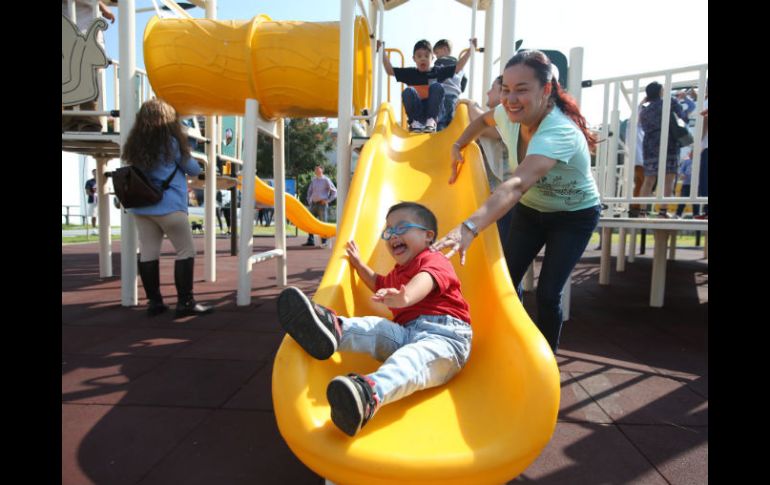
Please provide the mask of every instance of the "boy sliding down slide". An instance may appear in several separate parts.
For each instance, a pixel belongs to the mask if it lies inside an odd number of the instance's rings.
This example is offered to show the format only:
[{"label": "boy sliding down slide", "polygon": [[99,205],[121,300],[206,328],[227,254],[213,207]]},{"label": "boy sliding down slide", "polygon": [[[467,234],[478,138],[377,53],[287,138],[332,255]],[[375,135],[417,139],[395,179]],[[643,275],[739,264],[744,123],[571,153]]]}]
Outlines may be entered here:
[{"label": "boy sliding down slide", "polygon": [[298,288],[288,287],[278,297],[278,318],[282,326],[307,353],[320,360],[328,359],[336,350],[368,353],[383,364],[373,373],[364,375],[353,373],[335,378],[327,385],[327,396],[331,409],[331,419],[337,427],[352,437],[373,417],[379,407],[403,398],[417,391],[441,385],[453,378],[464,366],[470,353],[472,334],[468,304],[462,296],[459,280],[451,264],[443,254],[429,249],[435,238],[437,230],[436,218],[430,210],[418,203],[404,202],[390,207],[386,220],[386,227],[381,236],[396,262],[395,268],[385,276],[378,275],[362,261],[354,241],[349,241],[346,250],[349,260],[363,282],[375,293],[372,300],[386,304],[393,313],[393,321],[378,316],[344,317],[336,315],[334,311],[312,302]]}]

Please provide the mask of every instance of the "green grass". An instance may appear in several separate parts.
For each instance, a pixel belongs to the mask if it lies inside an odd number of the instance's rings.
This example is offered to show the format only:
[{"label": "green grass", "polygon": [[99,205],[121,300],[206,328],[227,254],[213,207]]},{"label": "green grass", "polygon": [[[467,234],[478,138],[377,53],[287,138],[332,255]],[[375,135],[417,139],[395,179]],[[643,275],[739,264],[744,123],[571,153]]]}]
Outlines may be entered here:
[{"label": "green grass", "polygon": [[[99,236],[91,234],[87,236],[86,235],[80,236],[62,237],[62,245],[69,244],[90,243],[99,242]],[[111,239],[114,241],[120,240],[120,235],[112,235]]]},{"label": "green grass", "polygon": [[[92,234],[78,236],[62,237],[62,244],[73,244],[93,242],[98,242],[99,238],[98,234]],[[262,226],[255,226],[252,234],[256,237],[271,237],[275,235],[275,226],[266,227]],[[295,237],[296,231],[296,237],[307,238],[307,232],[298,229],[291,224],[287,224],[286,229],[286,237]],[[86,229],[86,226],[74,226],[72,225],[66,226],[62,223],[62,229]],[[121,235],[112,235],[112,241],[120,240]],[[219,231],[217,226],[217,236],[225,234]],[[191,220],[202,222],[202,219],[191,218]],[[193,237],[201,235],[196,232]]]},{"label": "green grass", "polygon": [[[704,233],[701,233],[700,246],[696,246],[696,237],[694,233],[684,233],[680,231],[677,236],[676,243],[677,247],[702,247],[704,243],[705,237]],[[593,249],[598,245],[600,238],[599,233],[595,232],[592,236],[589,242],[589,249]],[[647,231],[645,242],[647,247],[654,246],[654,235],[652,231]],[[619,240],[619,234],[615,231],[612,235],[612,244],[615,248]],[[637,230],[637,245],[641,244],[641,232]],[[627,237],[626,244],[630,244],[630,237]]]}]

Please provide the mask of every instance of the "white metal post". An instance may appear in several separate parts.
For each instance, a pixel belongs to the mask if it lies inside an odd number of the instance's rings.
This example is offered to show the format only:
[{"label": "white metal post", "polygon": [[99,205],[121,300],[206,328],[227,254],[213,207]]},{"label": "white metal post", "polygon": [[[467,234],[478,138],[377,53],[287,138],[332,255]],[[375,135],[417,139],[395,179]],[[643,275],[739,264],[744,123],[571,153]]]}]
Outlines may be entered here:
[{"label": "white metal post", "polygon": [[629,199],[633,199],[635,170],[636,165],[637,147],[638,138],[637,134],[638,130],[638,118],[637,114],[638,110],[639,82],[639,78],[634,78],[632,86],[631,117],[627,125],[628,129],[626,139],[626,143],[628,150],[628,155],[625,162],[627,171],[626,176],[626,185],[628,188],[624,195]]},{"label": "white metal post", "polygon": [[672,261],[676,259],[676,251],[677,239],[678,231],[673,229],[670,233],[669,254],[668,259],[672,260]]},{"label": "white metal post", "polygon": [[638,229],[634,228],[630,230],[630,238],[628,254],[628,262],[632,264],[635,260],[636,244],[637,233],[637,230]]},{"label": "white metal post", "polygon": [[600,266],[599,285],[609,285],[610,276],[611,254],[611,248],[612,244],[611,241],[612,229],[604,226],[601,230],[601,247]]},{"label": "white metal post", "polygon": [[[656,195],[659,205],[660,210],[663,199],[665,193],[663,189],[667,188],[666,177],[666,162],[669,136],[661,136],[660,140],[659,155],[658,153],[659,164],[657,178]],[[664,101],[662,107],[661,134],[668,134],[670,129],[670,123],[671,103],[667,101],[670,99],[671,94],[672,74],[667,72],[665,79],[662,97]]]},{"label": "white metal post", "polygon": [[492,82],[492,72],[495,48],[494,36],[495,26],[495,11],[496,5],[494,0],[489,0],[485,15],[484,40],[484,57],[483,72],[482,101],[486,107],[488,101],[487,92]]},{"label": "white metal post", "polygon": [[[474,99],[475,73],[475,61],[476,55],[475,48],[471,45],[470,60],[468,94],[469,99]],[[476,38],[476,20],[478,8],[478,0],[473,0],[472,4],[471,33],[471,38]]]},{"label": "white metal post", "polygon": [[351,145],[353,106],[353,67],[354,45],[354,18],[355,0],[341,0],[339,73],[337,156],[337,229],[339,227],[349,186],[351,159]]},{"label": "white metal post", "polygon": [[[372,78],[372,91],[371,106],[368,106],[371,115],[374,113],[375,103],[374,95],[379,89],[378,69],[376,63],[378,56],[376,48],[377,46],[377,41],[381,36],[379,29],[379,11],[378,2],[372,0],[369,4],[368,14],[372,29],[370,41],[370,45],[372,56],[373,75]],[[367,135],[371,136],[373,125],[373,120],[367,123]]]},{"label": "white metal post", "polygon": [[[119,10],[119,50],[121,62],[120,77],[120,88],[121,124],[120,139],[121,147],[125,145],[129,132],[133,126],[138,108],[138,88],[136,68],[135,37],[135,0],[121,0],[118,6]],[[134,306],[138,304],[137,293],[137,240],[135,223],[133,215],[123,211],[121,215],[121,306]]]},{"label": "white metal post", "polygon": [[273,139],[273,152],[274,156],[273,163],[274,182],[275,234],[275,248],[281,251],[281,255],[276,258],[277,268],[277,284],[283,287],[287,285],[287,261],[285,196],[285,140],[284,119],[281,118],[276,121],[276,130],[279,136]]},{"label": "white metal post", "polygon": [[[376,109],[382,104],[383,74],[384,69],[383,65],[384,51],[385,50],[384,46],[381,46],[380,50],[376,55],[376,62],[375,67],[377,74],[377,98]],[[380,12],[378,19],[378,31],[377,38],[382,41],[384,38],[384,10],[381,4],[381,0],[378,0],[378,4]]]},{"label": "white metal post", "polygon": [[[207,116],[206,121],[206,130],[209,143],[206,151],[208,162],[206,169],[206,178],[204,186],[204,280],[211,282],[216,281],[216,197],[217,167],[216,160],[219,147],[219,131],[216,116]],[[217,0],[208,0],[205,4],[206,19],[216,19]]]},{"label": "white metal post", "polygon": [[654,231],[654,255],[652,273],[652,284],[650,298],[650,306],[659,308],[663,307],[665,290],[665,286],[666,266],[667,262],[666,257],[666,247],[669,231],[659,229]]},{"label": "white metal post", "polygon": [[[579,47],[570,50],[570,64],[568,68],[569,72],[568,78],[569,82],[568,89],[572,89],[578,106],[580,106],[581,102],[582,76],[582,63],[583,49]],[[571,272],[564,285],[561,305],[564,321],[569,320],[571,297]]]},{"label": "white metal post", "polygon": [[502,74],[503,71],[508,60],[513,56],[515,39],[515,22],[516,0],[503,0],[502,23],[501,53],[501,57],[499,73]]},{"label": "white metal post", "polygon": [[257,119],[259,106],[257,101],[253,99],[246,99],[245,116],[244,141],[242,176],[242,189],[239,246],[238,262],[239,274],[238,279],[237,306],[247,306],[251,300],[251,275],[252,265],[251,260],[253,243],[254,205],[254,197],[257,148]]},{"label": "white metal post", "polygon": [[100,278],[104,278],[113,276],[112,270],[111,245],[111,225],[110,220],[109,197],[107,186],[107,180],[105,176],[105,171],[108,159],[103,157],[96,158],[96,172],[97,192],[98,214],[99,240],[99,268]]},{"label": "white metal post", "polygon": [[219,132],[217,124],[217,117],[209,115],[206,119],[206,138],[210,139],[206,151],[207,159],[206,176],[204,188],[204,279],[211,282],[216,281],[216,219],[216,200],[217,166],[216,162],[219,145]]},{"label": "white metal post", "polygon": [[626,253],[626,238],[627,228],[619,228],[619,236],[617,253],[616,266],[616,271],[619,273],[625,271]]},{"label": "white metal post", "polygon": [[571,49],[569,54],[568,81],[567,91],[576,99],[578,106],[581,106],[582,92],[583,65],[584,49],[581,47],[576,47]]}]

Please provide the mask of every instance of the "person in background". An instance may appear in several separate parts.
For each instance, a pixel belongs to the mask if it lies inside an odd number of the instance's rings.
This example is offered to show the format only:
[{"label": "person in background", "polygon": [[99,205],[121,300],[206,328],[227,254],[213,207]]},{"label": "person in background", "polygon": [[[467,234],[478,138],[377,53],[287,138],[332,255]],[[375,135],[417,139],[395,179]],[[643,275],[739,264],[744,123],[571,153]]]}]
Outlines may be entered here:
[{"label": "person in background", "polygon": [[[639,124],[644,131],[643,147],[644,163],[644,180],[640,194],[641,198],[650,196],[658,177],[659,153],[661,142],[663,100],[663,86],[657,82],[652,82],[645,87],[646,95],[639,113]],[[678,169],[680,147],[679,142],[675,139],[669,125],[667,150],[665,164],[664,196],[668,197],[672,196]],[[671,107],[671,113],[686,122],[688,122],[679,104],[669,96],[667,101]],[[660,205],[658,216],[664,218],[669,218],[666,205]],[[673,115],[669,122],[674,123]]]},{"label": "person in background", "polygon": [[173,107],[160,99],[152,99],[142,104],[124,147],[121,157],[126,163],[139,169],[158,187],[171,176],[170,183],[161,200],[154,205],[127,209],[135,218],[140,247],[139,272],[148,301],[147,315],[151,317],[164,312],[169,308],[164,304],[160,289],[159,259],[164,234],[168,236],[176,252],[174,267],[174,279],[178,297],[176,308],[176,317],[209,314],[214,308],[197,303],[193,296],[193,278],[195,250],[188,215],[188,188],[186,175],[197,176],[202,169],[191,156],[185,133]]},{"label": "person in background", "polygon": [[[308,187],[307,194],[307,199],[311,213],[317,218],[324,222],[328,222],[328,208],[330,203],[337,198],[337,190],[330,178],[324,175],[323,166],[317,165],[315,168],[315,175]],[[302,246],[315,246],[315,242],[314,235],[309,232],[307,242]],[[328,247],[326,238],[321,238],[321,247],[324,248]]]},{"label": "person in background", "polygon": [[87,197],[87,216],[91,217],[92,227],[96,228],[97,201],[96,178],[96,169],[93,169],[91,173],[92,173],[92,178],[88,180],[85,184],[85,190]]}]

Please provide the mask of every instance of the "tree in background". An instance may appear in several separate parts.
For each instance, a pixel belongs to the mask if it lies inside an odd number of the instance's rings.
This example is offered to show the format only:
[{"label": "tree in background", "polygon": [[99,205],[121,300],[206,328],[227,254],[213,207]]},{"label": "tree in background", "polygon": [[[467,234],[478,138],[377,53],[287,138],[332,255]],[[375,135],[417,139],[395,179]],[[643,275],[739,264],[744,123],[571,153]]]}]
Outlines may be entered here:
[{"label": "tree in background", "polygon": [[[334,172],[334,166],[326,159],[325,154],[335,147],[334,140],[329,130],[327,122],[315,122],[311,119],[304,118],[289,119],[285,126],[286,142],[286,176],[298,178],[304,174],[312,174],[316,165],[321,165],[328,176]],[[258,138],[257,157],[257,174],[262,178],[273,178],[273,139],[260,133]]]}]

